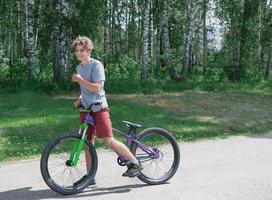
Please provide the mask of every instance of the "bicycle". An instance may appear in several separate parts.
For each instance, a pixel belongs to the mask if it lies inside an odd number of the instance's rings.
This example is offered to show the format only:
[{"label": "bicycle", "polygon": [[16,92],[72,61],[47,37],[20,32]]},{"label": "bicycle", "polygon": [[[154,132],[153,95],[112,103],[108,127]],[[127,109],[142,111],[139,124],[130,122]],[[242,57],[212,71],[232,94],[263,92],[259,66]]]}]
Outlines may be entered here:
[{"label": "bicycle", "polygon": [[[87,187],[95,176],[98,165],[98,160],[96,151],[94,147],[87,139],[86,132],[90,124],[94,126],[94,120],[90,110],[84,110],[87,112],[84,123],[80,125],[78,133],[66,133],[59,135],[51,140],[47,145],[43,151],[40,162],[40,168],[42,176],[45,182],[51,189],[60,194],[69,195],[78,193]],[[173,177],[177,170],[180,162],[180,152],[179,147],[174,138],[169,132],[164,129],[158,128],[148,128],[142,131],[137,136],[136,131],[141,125],[126,121],[122,121],[129,128],[128,132],[123,132],[113,127],[113,131],[125,138],[125,143],[130,150],[141,163],[143,167],[143,169],[137,177],[142,181],[150,185],[163,184],[171,178]],[[127,166],[127,161],[122,157],[118,155],[117,162],[120,166]],[[86,156],[91,157],[91,167],[86,167]]]}]

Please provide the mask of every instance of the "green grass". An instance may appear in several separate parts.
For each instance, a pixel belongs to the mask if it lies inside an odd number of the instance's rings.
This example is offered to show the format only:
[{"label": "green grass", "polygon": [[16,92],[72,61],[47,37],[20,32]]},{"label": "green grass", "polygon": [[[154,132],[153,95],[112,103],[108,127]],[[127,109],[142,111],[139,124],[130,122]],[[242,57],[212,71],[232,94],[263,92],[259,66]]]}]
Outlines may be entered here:
[{"label": "green grass", "polygon": [[[224,92],[228,91],[231,92],[247,92],[251,93],[260,92],[272,92],[272,79],[265,80],[251,81],[244,80],[238,83],[229,81],[225,79],[221,80],[217,77],[208,77],[204,78],[200,75],[190,79],[186,82],[178,82],[166,79],[164,77],[158,78],[152,78],[144,83],[139,80],[123,79],[108,79],[105,84],[105,88],[108,94],[110,93],[117,94],[155,94],[167,92],[180,92],[188,90],[199,90],[213,92],[223,91]],[[59,84],[52,82],[48,80],[40,81],[31,81],[33,82],[25,81],[6,81],[0,80],[0,93],[7,92],[18,92],[29,91],[51,95],[61,93],[64,91],[70,92],[73,90],[78,89],[78,84],[71,81],[59,83]]]},{"label": "green grass", "polygon": [[[151,95],[112,95],[110,99],[117,101],[126,101],[128,105],[132,103],[136,111],[136,114],[138,121],[146,126],[156,126],[165,128],[169,130],[179,139],[187,141],[203,138],[207,138],[226,137],[230,135],[247,135],[266,132],[267,131],[272,130],[272,110],[271,106],[272,100],[272,93],[248,93],[226,92],[185,91],[181,93],[170,93]],[[139,109],[142,117],[137,115]],[[125,110],[129,110],[128,106]]]},{"label": "green grass", "polygon": [[167,92],[179,92],[189,90],[198,90],[214,92],[222,91],[224,92],[228,91],[233,92],[262,92],[266,91],[268,92],[272,92],[272,80],[260,81],[246,81],[237,83],[226,80],[211,79],[203,80],[189,80],[186,82],[177,82],[170,80],[161,79],[154,79],[143,83],[138,80],[133,81],[131,80],[121,80],[115,79],[107,81],[105,86],[108,93],[121,94],[155,94]]},{"label": "green grass", "polygon": [[[267,132],[272,130],[272,93],[266,92],[205,92],[198,90],[183,91],[185,92],[145,95],[139,94],[129,95],[113,94],[108,96],[111,116],[114,127],[122,130],[127,128],[120,121],[127,120],[144,125],[142,129],[150,127],[162,127],[172,132],[177,139],[185,141],[190,141],[203,138],[219,138],[226,137],[230,135],[248,135]],[[1,93],[0,98],[0,161],[5,161],[25,158],[33,156],[39,156],[47,142],[55,135],[67,131],[77,131],[79,123],[77,110],[73,109],[73,100],[77,97],[77,93],[50,96],[31,92],[19,92],[17,93]],[[104,147],[100,140],[96,144],[97,147]]]},{"label": "green grass", "polygon": [[1,137],[0,142],[0,160],[7,160],[20,157],[26,157],[39,154],[44,146],[52,136],[58,132],[62,132],[65,130],[69,131],[73,130],[77,121],[76,113],[70,105],[71,100],[66,100],[56,99],[49,96],[41,95],[29,92],[22,92],[24,93],[6,94],[1,93],[0,102],[0,133]]}]

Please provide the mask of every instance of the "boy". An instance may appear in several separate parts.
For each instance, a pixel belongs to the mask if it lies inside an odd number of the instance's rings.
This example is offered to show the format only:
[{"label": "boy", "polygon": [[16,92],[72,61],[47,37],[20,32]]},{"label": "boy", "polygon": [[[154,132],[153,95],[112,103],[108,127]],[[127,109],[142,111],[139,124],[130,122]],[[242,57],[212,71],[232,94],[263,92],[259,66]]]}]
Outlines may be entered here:
[{"label": "boy", "polygon": [[[77,67],[77,74],[72,74],[72,81],[77,82],[80,86],[81,94],[79,98],[73,103],[77,108],[81,103],[85,108],[89,108],[92,104],[91,110],[92,109],[95,122],[95,127],[90,126],[87,131],[87,137],[90,142],[94,143],[95,136],[102,139],[105,143],[119,155],[123,156],[129,161],[128,170],[122,176],[134,177],[138,175],[143,168],[139,162],[130,151],[124,144],[116,140],[113,136],[111,123],[108,106],[105,94],[104,88],[105,76],[103,64],[99,61],[95,59],[91,58],[91,52],[93,48],[93,44],[91,40],[87,37],[83,36],[78,36],[73,42],[73,47],[75,48],[75,52],[76,56],[80,63]],[[80,114],[80,122],[83,123],[85,118],[86,113],[82,112]],[[90,157],[89,158],[86,153],[86,163],[88,169],[90,166]]]}]

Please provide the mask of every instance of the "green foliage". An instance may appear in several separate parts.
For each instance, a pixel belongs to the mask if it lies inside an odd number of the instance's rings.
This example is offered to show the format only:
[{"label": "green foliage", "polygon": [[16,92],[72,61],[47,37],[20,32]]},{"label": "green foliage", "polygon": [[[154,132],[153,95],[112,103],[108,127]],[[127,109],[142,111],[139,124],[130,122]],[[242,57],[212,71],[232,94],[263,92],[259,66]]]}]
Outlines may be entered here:
[{"label": "green foliage", "polygon": [[16,64],[10,65],[9,74],[9,80],[13,81],[14,82],[19,84],[26,79],[24,78],[28,76],[28,67],[27,58],[23,57],[24,58],[20,58],[19,60]]},{"label": "green foliage", "polygon": [[[260,1],[251,1],[250,10],[243,19],[243,1],[233,0],[219,0],[209,3],[207,12],[214,11],[224,27],[222,49],[216,51],[210,47],[207,51],[206,72],[202,74],[202,20],[201,16],[204,12],[200,3],[197,7],[193,30],[192,61],[194,69],[198,69],[198,73],[191,73],[187,83],[172,82],[164,62],[164,50],[162,46],[162,0],[152,1],[151,10],[152,19],[150,37],[151,58],[149,68],[149,80],[145,83],[140,82],[142,44],[142,23],[143,1],[104,1],[90,1],[81,0],[68,2],[72,10],[72,16],[67,19],[56,11],[56,1],[39,1],[35,3],[34,15],[35,26],[39,27],[36,49],[35,83],[28,83],[28,65],[25,52],[26,35],[22,34],[25,30],[25,16],[26,8],[23,2],[5,2],[1,8],[3,30],[0,34],[1,38],[0,59],[0,82],[6,89],[15,91],[28,89],[34,91],[49,93],[55,93],[63,89],[71,89],[78,87],[69,80],[71,74],[75,72],[78,63],[73,52],[70,53],[70,69],[66,83],[53,83],[53,65],[55,57],[54,53],[53,36],[54,27],[59,20],[70,28],[64,31],[69,35],[70,42],[78,35],[87,35],[93,40],[95,48],[92,53],[92,57],[96,58],[105,63],[106,77],[106,87],[110,92],[123,93],[154,93],[168,90],[178,91],[190,88],[202,88],[212,90],[220,90],[221,86],[227,90],[228,81],[234,81],[233,50],[232,46],[233,38],[230,28],[230,13],[235,14],[234,26],[237,34],[237,45],[241,46],[242,25],[244,20],[246,26],[245,49],[241,59],[242,67],[242,74],[241,78],[242,84],[252,82],[257,83],[262,81],[264,74],[264,67],[269,65],[267,52],[271,51],[271,6],[265,4],[262,14],[262,29],[258,29]],[[187,6],[185,1],[168,1],[169,34],[172,62],[178,74],[180,74],[183,57],[184,34],[186,30],[186,12]],[[262,64],[257,60],[257,51],[259,44],[259,36],[263,47]],[[207,26],[209,37],[216,27],[212,23]],[[208,38],[208,47],[214,38]],[[14,9],[20,12],[10,13]]]},{"label": "green foliage", "polygon": [[35,72],[36,76],[36,80],[41,81],[51,81],[53,78],[53,70],[52,53],[49,47],[46,51],[43,51],[43,45],[46,45],[44,44],[39,44],[37,49],[36,52],[36,67]]},{"label": "green foliage", "polygon": [[16,86],[16,84],[20,84],[22,81],[26,80],[27,74],[27,60],[25,57],[19,58],[17,62],[13,64],[10,63],[10,59],[5,57],[5,55],[2,49],[0,47],[0,81],[4,81],[8,83],[13,82]]},{"label": "green foliage", "polygon": [[133,58],[126,56],[122,56],[120,62],[112,64],[108,64],[105,69],[105,72],[108,79],[119,79],[134,80],[138,80],[140,76],[139,73],[139,65]]},{"label": "green foliage", "polygon": [[160,81],[154,80],[149,80],[145,82],[141,82],[140,80],[136,80],[130,81],[132,80],[117,79],[113,79],[115,80],[110,80],[107,82],[106,83],[105,87],[107,92],[109,93],[122,94],[131,94],[135,93],[142,94],[148,94],[159,93],[162,91],[163,91],[164,84],[160,83]]},{"label": "green foliage", "polygon": [[2,48],[0,48],[0,80],[4,80],[8,77],[7,76],[9,68],[8,61],[9,63],[9,59],[5,57],[4,52]]}]

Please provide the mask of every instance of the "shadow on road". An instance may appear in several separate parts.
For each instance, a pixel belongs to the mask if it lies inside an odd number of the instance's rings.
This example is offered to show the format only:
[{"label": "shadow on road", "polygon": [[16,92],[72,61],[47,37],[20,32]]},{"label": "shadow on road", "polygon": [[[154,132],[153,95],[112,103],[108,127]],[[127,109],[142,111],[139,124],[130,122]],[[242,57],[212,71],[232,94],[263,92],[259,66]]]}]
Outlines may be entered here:
[{"label": "shadow on road", "polygon": [[26,187],[22,188],[6,191],[0,193],[0,199],[7,200],[7,199],[12,200],[25,200],[29,199],[30,200],[34,200],[50,198],[58,198],[59,195],[55,193],[51,190],[50,189],[40,190],[32,190],[31,191],[32,187]]},{"label": "shadow on road", "polygon": [[100,188],[96,186],[90,187],[86,189],[82,192],[78,194],[74,195],[61,195],[56,193],[49,189],[39,190],[32,190],[31,191],[32,187],[26,187],[13,190],[6,191],[4,192],[0,192],[0,199],[7,200],[33,200],[50,199],[57,198],[62,199],[79,198],[95,196],[105,195],[113,193],[126,193],[131,191],[131,189],[136,188],[144,187],[150,185],[144,184],[135,184],[131,185],[126,185],[111,187],[102,187]]}]

